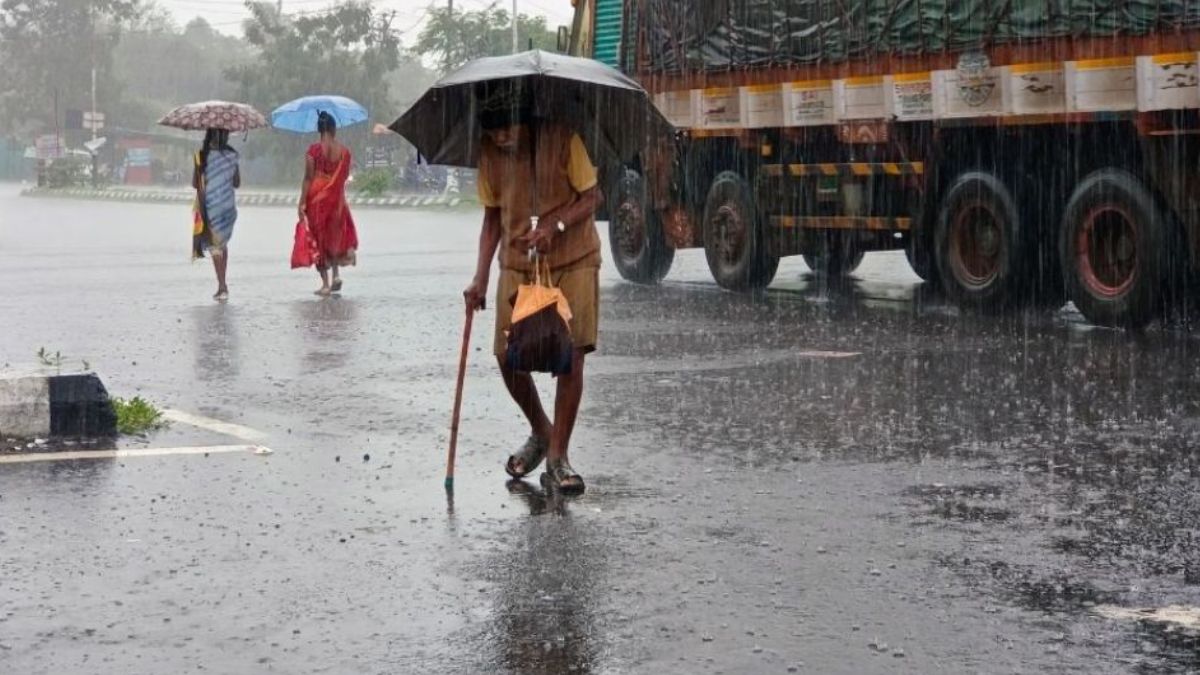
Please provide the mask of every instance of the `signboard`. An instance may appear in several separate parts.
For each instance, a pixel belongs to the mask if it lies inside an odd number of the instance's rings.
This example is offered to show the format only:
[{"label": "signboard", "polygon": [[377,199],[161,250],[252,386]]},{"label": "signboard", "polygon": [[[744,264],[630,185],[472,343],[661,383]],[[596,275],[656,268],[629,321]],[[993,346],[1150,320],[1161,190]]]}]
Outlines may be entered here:
[{"label": "signboard", "polygon": [[656,96],[656,104],[660,111],[671,124],[680,128],[686,128],[692,126],[694,108],[693,103],[693,90],[664,92]]},{"label": "signboard", "polygon": [[712,129],[727,128],[736,128],[741,126],[741,104],[740,91],[736,88],[710,88],[702,90],[701,99],[701,122],[700,127]]},{"label": "signboard", "polygon": [[927,72],[896,74],[885,79],[891,91],[893,115],[899,120],[904,121],[929,120],[933,118],[933,88],[931,74]]},{"label": "signboard", "polygon": [[125,154],[123,169],[125,184],[146,185],[152,183],[152,158],[150,141],[142,139],[125,139],[123,143]]},{"label": "signboard", "polygon": [[888,116],[887,98],[884,92],[884,78],[880,76],[869,76],[867,77],[853,77],[834,82],[834,100],[838,119],[881,119]]},{"label": "signboard", "polygon": [[745,112],[746,121],[748,128],[769,128],[782,126],[784,118],[783,90],[781,85],[757,85],[742,87],[742,106]]},{"label": "signboard", "polygon": [[1008,67],[1008,85],[1007,90],[1009,98],[1007,109],[1016,114],[1046,114],[1063,112],[1066,106],[1065,81],[1061,63],[1033,63],[1031,64],[1015,64]]},{"label": "signboard", "polygon": [[150,148],[138,148],[134,147],[127,150],[125,161],[126,166],[130,168],[139,167],[149,167],[151,164],[151,153]]},{"label": "signboard", "polygon": [[1192,52],[1137,57],[1138,88],[1138,109],[1142,111],[1154,111],[1200,107],[1200,81],[1198,83],[1197,54]]},{"label": "signboard", "polygon": [[934,107],[935,115],[940,118],[963,118],[1002,115],[1005,111],[1005,82],[1001,68],[992,67],[985,53],[967,52],[962,55],[956,70],[936,71],[933,75]]},{"label": "signboard", "polygon": [[83,112],[83,127],[93,131],[97,131],[104,128],[105,123],[105,117],[104,113],[94,112]]},{"label": "signboard", "polygon": [[831,80],[808,81],[792,82],[784,85],[784,125],[789,126],[806,126],[834,124],[834,108],[833,89]]},{"label": "signboard", "polygon": [[1070,61],[1065,64],[1065,78],[1068,110],[1074,112],[1117,111],[1137,109],[1137,83],[1134,57],[1119,57],[1101,59]]}]

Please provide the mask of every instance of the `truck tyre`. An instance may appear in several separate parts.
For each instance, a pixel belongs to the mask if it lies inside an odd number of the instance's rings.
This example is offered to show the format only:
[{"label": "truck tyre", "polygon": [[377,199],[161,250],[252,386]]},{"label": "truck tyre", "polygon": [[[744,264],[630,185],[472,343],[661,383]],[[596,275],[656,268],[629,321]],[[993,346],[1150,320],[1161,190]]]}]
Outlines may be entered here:
[{"label": "truck tyre", "polygon": [[735,172],[727,171],[719,174],[713,181],[709,190],[704,208],[703,233],[706,258],[711,272],[718,285],[729,290],[746,290],[766,287],[773,280],[780,259],[769,251],[765,233],[747,181]]},{"label": "truck tyre", "polygon": [[853,273],[859,267],[866,253],[841,237],[826,238],[822,243],[819,251],[803,254],[803,258],[806,264],[814,274],[820,277],[835,278]]},{"label": "truck tyre", "polygon": [[995,176],[986,172],[972,171],[960,175],[944,193],[935,233],[936,262],[942,286],[950,297],[959,304],[973,309],[996,310],[1008,308],[1021,302],[1028,237],[1009,189]]},{"label": "truck tyre", "polygon": [[905,255],[913,272],[924,282],[937,282],[937,271],[934,258],[926,245],[922,244],[915,237],[905,248]]},{"label": "truck tyre", "polygon": [[1065,287],[1069,298],[1086,318],[1099,325],[1134,328],[1143,326],[1155,318],[1160,309],[1168,264],[1171,219],[1156,203],[1153,196],[1134,175],[1122,170],[1109,168],[1092,173],[1079,183],[1065,209],[1058,245]]},{"label": "truck tyre", "polygon": [[612,257],[619,272],[624,279],[641,284],[658,284],[668,272],[673,262],[674,250],[667,245],[660,218],[655,210],[650,206],[644,179],[637,171],[625,167],[613,182],[608,192],[609,234]]},{"label": "truck tyre", "polygon": [[912,228],[907,234],[905,249],[905,255],[911,269],[922,281],[936,284],[940,282],[936,264],[933,236],[937,224],[927,215],[930,201],[927,197],[928,192],[921,190],[908,190],[905,211],[911,218]]}]

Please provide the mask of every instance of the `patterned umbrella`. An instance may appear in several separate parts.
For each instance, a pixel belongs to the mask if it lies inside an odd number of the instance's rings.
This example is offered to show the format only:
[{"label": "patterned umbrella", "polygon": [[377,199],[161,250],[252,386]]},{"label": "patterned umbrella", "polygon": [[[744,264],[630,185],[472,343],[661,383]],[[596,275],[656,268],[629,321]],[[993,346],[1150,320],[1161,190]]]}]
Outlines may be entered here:
[{"label": "patterned umbrella", "polygon": [[159,120],[158,124],[187,130],[205,130],[211,128],[221,129],[233,132],[238,132],[267,127],[268,123],[263,114],[247,104],[223,101],[207,101],[184,105],[175,109]]}]

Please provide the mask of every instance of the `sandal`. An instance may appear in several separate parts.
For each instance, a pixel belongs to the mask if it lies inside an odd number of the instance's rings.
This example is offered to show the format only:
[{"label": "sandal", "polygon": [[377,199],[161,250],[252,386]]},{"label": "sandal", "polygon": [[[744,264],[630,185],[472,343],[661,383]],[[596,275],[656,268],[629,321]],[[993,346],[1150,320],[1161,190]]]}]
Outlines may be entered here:
[{"label": "sandal", "polygon": [[[548,441],[531,435],[520,449],[515,453],[509,456],[505,466],[506,473],[517,479],[523,478],[536,469],[542,462],[548,450]],[[515,465],[519,461],[521,465],[521,470],[516,470]]]},{"label": "sandal", "polygon": [[564,459],[552,459],[547,461],[547,471],[541,475],[542,485],[548,489],[553,489],[565,494],[581,494],[587,489],[582,478],[570,465],[568,461]]},{"label": "sandal", "polygon": [[330,289],[332,293],[337,293],[341,291],[343,286],[343,284],[341,277],[333,279],[332,284]]}]

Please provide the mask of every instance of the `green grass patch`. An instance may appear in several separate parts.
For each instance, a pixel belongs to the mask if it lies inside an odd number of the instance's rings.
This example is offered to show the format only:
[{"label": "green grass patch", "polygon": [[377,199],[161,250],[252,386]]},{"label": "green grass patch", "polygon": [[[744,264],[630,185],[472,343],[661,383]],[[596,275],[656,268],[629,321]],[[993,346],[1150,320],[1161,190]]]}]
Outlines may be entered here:
[{"label": "green grass patch", "polygon": [[368,198],[379,198],[392,189],[394,176],[389,169],[377,168],[356,173],[354,178],[353,187],[361,196]]},{"label": "green grass patch", "polygon": [[119,433],[128,435],[139,434],[166,427],[168,422],[162,418],[163,414],[156,406],[139,397],[135,397],[128,400],[114,397],[111,401],[117,416],[117,428]]}]

